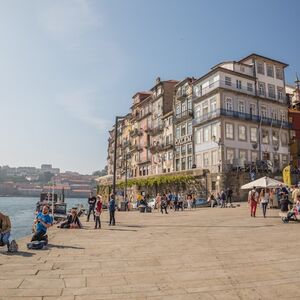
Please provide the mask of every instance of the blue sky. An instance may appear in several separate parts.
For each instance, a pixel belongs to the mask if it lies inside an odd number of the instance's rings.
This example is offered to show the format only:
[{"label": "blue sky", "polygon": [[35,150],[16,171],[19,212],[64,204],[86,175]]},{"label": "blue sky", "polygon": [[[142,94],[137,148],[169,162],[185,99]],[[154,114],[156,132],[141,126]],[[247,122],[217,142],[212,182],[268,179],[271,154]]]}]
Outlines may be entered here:
[{"label": "blue sky", "polygon": [[108,131],[116,115],[126,114],[131,104],[131,98],[137,91],[151,89],[157,76],[163,79],[181,79],[187,76],[199,77],[207,72],[209,68],[223,60],[236,60],[254,52],[286,62],[290,65],[286,72],[287,81],[293,83],[296,71],[300,72],[299,25],[300,1],[256,1],[230,0],[226,1],[124,0],[50,0],[40,1],[2,0],[0,6],[0,165],[8,164],[12,166],[39,166],[43,163],[50,163],[62,169],[88,173],[103,168],[106,164]]}]

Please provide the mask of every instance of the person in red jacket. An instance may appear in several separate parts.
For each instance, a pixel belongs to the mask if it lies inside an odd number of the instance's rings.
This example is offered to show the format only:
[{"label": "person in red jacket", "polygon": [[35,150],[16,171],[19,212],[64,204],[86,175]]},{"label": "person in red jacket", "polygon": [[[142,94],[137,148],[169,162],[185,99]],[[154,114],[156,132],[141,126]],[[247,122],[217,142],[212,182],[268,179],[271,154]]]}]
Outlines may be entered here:
[{"label": "person in red jacket", "polygon": [[99,195],[97,195],[97,200],[95,210],[95,229],[99,228],[99,229],[101,228],[101,224],[100,217],[102,210],[102,197]]}]

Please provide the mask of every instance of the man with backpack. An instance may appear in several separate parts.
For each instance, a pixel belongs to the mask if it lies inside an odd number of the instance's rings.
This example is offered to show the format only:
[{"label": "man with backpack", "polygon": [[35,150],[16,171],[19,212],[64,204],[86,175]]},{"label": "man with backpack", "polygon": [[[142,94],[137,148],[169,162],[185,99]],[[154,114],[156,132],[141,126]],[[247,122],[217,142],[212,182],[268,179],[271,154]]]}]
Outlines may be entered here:
[{"label": "man with backpack", "polygon": [[256,213],[257,205],[259,199],[259,195],[257,191],[256,192],[256,187],[252,187],[254,188],[250,191],[249,190],[248,198],[248,202],[250,205],[251,217],[255,217]]}]

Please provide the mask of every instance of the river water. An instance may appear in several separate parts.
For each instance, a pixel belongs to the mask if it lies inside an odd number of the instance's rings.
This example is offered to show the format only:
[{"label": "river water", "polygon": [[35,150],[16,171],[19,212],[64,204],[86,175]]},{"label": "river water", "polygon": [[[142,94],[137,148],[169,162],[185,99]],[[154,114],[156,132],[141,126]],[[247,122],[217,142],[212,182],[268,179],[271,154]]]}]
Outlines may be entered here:
[{"label": "river water", "polygon": [[[34,215],[36,204],[39,200],[39,198],[10,197],[0,197],[0,211],[5,214],[9,216],[12,224],[11,239],[18,239],[31,234],[32,233],[31,229],[35,215]],[[67,204],[67,210],[78,204],[82,204],[87,207],[87,198],[68,198],[64,200]]]}]

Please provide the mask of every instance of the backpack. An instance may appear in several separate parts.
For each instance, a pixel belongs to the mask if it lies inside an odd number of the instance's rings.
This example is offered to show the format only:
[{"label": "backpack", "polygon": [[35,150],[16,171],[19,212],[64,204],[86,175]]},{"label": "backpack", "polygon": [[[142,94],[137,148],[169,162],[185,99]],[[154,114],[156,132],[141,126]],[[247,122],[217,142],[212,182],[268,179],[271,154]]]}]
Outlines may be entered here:
[{"label": "backpack", "polygon": [[28,249],[32,249],[39,250],[43,248],[46,244],[45,241],[36,241],[34,242],[28,243],[27,246]]},{"label": "backpack", "polygon": [[14,253],[18,251],[18,245],[16,241],[14,240],[12,240],[9,246],[8,251],[12,253]]}]

